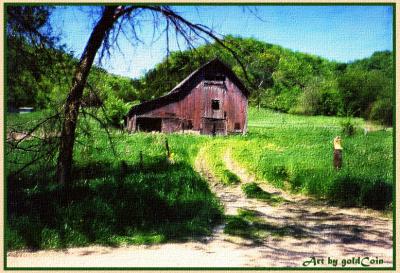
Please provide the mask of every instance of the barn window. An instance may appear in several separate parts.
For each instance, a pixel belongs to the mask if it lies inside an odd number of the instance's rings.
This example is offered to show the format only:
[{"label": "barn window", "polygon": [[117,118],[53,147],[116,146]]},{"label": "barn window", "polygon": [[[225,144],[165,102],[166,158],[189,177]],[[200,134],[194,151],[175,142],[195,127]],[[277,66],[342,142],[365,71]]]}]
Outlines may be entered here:
[{"label": "barn window", "polygon": [[218,100],[212,100],[212,104],[211,107],[212,105],[212,110],[219,110],[220,108],[220,101]]},{"label": "barn window", "polygon": [[215,80],[218,81],[225,81],[225,76],[221,74],[217,74],[216,76],[215,74]]},{"label": "barn window", "polygon": [[227,116],[227,112],[225,111],[224,111],[224,116],[225,120]]},{"label": "barn window", "polygon": [[205,76],[205,80],[208,81],[216,81],[221,82],[225,81],[225,75],[221,74],[206,74]]},{"label": "barn window", "polygon": [[235,123],[234,126],[235,131],[236,130],[240,130],[241,129],[240,124],[241,123]]}]

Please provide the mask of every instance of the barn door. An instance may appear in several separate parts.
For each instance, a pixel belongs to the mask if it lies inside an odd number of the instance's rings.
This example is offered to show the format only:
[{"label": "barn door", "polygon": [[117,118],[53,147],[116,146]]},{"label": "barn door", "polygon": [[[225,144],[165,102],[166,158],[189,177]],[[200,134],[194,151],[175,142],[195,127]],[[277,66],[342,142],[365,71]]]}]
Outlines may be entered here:
[{"label": "barn door", "polygon": [[202,134],[217,135],[226,135],[227,133],[227,131],[226,120],[220,119],[218,119],[204,118],[202,122]]}]

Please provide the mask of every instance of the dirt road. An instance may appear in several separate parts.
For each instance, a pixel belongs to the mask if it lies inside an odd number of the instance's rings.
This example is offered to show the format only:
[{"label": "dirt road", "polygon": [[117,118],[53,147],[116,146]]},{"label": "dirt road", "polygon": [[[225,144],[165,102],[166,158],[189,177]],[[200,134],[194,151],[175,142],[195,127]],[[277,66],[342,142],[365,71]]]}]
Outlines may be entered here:
[{"label": "dirt road", "polygon": [[[9,252],[7,256],[7,266],[12,267],[289,267],[302,267],[304,262],[309,261],[308,267],[332,267],[327,258],[337,259],[337,267],[343,267],[342,259],[352,259],[350,264],[346,263],[346,267],[360,267],[359,261],[369,266],[382,266],[387,267],[392,265],[392,221],[375,211],[358,209],[345,209],[329,206],[322,201],[286,193],[254,179],[246,171],[233,161],[228,150],[224,156],[227,168],[238,175],[243,183],[255,181],[266,191],[287,200],[277,205],[272,206],[265,202],[246,198],[239,186],[223,186],[217,183],[208,169],[206,163],[201,155],[207,151],[201,151],[196,162],[196,169],[209,180],[213,190],[223,203],[227,214],[236,216],[238,208],[251,210],[257,213],[257,217],[268,223],[268,227],[287,231],[281,236],[269,236],[256,243],[252,240],[225,234],[222,226],[216,227],[213,236],[197,241],[182,243],[171,243],[148,246],[132,246],[115,248],[96,246],[55,251],[21,252],[23,251]],[[381,264],[370,264],[375,261],[382,262]]]}]

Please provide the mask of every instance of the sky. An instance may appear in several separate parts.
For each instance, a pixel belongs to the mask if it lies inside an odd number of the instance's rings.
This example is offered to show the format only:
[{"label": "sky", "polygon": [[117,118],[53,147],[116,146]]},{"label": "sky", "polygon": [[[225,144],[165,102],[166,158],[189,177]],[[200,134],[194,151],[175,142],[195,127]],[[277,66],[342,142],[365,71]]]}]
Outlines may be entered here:
[{"label": "sky", "polygon": [[[337,5],[327,6],[277,6],[265,5],[263,6],[249,6],[245,8],[241,6],[172,6],[179,14],[195,23],[200,23],[211,27],[219,34],[254,38],[269,43],[276,44],[289,49],[320,56],[327,59],[342,62],[349,62],[370,56],[374,51],[393,50],[393,6],[361,6],[355,5],[341,6]],[[121,35],[118,40],[120,50],[113,50],[110,58],[102,60],[102,66],[111,73],[132,78],[138,78],[161,61],[167,55],[166,37],[156,32],[155,38],[159,38],[154,41],[152,22],[149,16],[144,16],[138,29],[138,35],[144,43],[132,43],[132,39],[128,39]],[[53,29],[61,34],[62,42],[79,58],[89,37],[91,31],[100,14],[98,10],[93,11],[93,7],[72,6],[56,7],[51,18]],[[170,35],[170,50],[178,50],[179,48],[175,40],[175,35]],[[184,43],[180,43],[180,48],[185,49]]]}]

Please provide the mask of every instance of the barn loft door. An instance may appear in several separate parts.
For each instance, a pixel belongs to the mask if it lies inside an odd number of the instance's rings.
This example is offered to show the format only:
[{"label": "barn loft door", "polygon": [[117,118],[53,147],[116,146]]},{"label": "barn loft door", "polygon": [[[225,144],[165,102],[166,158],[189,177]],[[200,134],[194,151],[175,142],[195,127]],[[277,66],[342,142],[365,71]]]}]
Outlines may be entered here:
[{"label": "barn loft door", "polygon": [[203,110],[204,108],[203,117],[203,118],[218,119],[223,119],[225,118],[224,113],[224,99],[226,92],[225,86],[220,84],[205,84],[203,88],[204,88],[204,99],[203,104],[204,102]]}]

